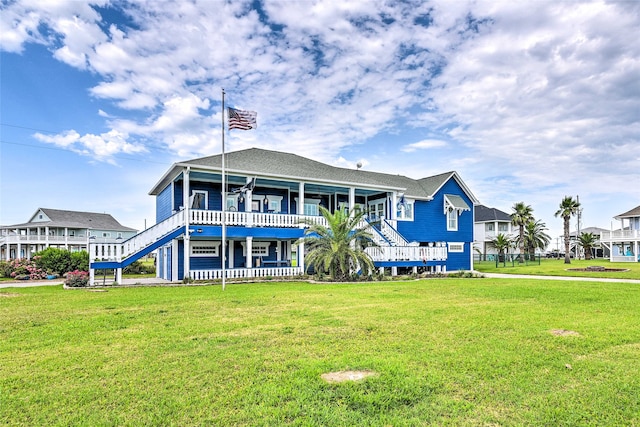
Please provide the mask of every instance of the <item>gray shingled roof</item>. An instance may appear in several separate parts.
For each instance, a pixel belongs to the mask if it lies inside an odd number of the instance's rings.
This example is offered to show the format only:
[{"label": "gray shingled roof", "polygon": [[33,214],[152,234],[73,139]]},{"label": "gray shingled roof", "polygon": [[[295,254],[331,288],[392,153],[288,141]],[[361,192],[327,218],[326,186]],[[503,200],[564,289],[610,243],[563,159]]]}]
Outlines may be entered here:
[{"label": "gray shingled roof", "polygon": [[483,205],[475,205],[475,215],[474,222],[492,222],[496,221],[505,222],[511,222],[511,216],[508,214],[495,208],[490,208]]},{"label": "gray shingled roof", "polygon": [[[87,212],[72,211],[44,208],[39,208],[27,223],[8,226],[4,226],[4,228],[39,225],[53,227],[63,227],[79,229],[92,229],[103,230],[126,231],[135,231],[137,230],[122,225],[114,218],[110,214]],[[41,210],[51,221],[33,222],[33,220]]]},{"label": "gray shingled roof", "polygon": [[[356,185],[372,188],[387,188],[391,190],[402,191],[409,197],[426,199],[431,198],[440,187],[456,173],[449,172],[434,176],[417,180],[405,176],[336,167],[293,154],[255,148],[226,153],[225,167],[228,173],[238,172],[243,174],[252,175],[269,176],[316,182],[329,182],[341,185]],[[216,170],[221,170],[221,154],[177,163],[150,192],[153,196],[164,188],[180,168],[187,166]]]},{"label": "gray shingled roof", "polygon": [[616,219],[631,217],[639,217],[640,215],[640,205],[631,210],[622,214],[615,216]]}]

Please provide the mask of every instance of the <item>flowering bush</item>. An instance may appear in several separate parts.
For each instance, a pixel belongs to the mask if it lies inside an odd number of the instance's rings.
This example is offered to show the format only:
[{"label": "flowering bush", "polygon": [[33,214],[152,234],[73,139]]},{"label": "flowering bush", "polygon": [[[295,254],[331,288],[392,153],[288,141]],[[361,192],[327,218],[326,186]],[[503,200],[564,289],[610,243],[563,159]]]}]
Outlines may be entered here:
[{"label": "flowering bush", "polygon": [[44,279],[46,276],[46,272],[36,266],[36,260],[23,258],[24,259],[18,259],[10,260],[8,264],[11,271],[9,277],[22,279],[26,278],[27,275],[29,279],[36,280]]},{"label": "flowering bush", "polygon": [[71,287],[86,287],[89,282],[89,272],[76,270],[66,274],[65,285]]}]

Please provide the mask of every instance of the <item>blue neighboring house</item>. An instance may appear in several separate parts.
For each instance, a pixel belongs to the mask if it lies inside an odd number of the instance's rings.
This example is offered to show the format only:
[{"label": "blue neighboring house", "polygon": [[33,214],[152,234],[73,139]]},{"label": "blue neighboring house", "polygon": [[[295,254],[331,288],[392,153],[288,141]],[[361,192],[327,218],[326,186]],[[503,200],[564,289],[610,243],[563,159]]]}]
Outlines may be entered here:
[{"label": "blue neighboring house", "polygon": [[[157,251],[157,276],[174,282],[186,278],[205,280],[225,278],[288,277],[306,272],[304,244],[294,244],[305,233],[301,219],[323,222],[318,208],[365,210],[377,246],[366,249],[378,269],[394,274],[406,271],[442,272],[473,269],[473,248],[474,206],[479,203],[457,173],[453,171],[417,180],[403,176],[335,167],[289,153],[253,148],[224,154],[226,196],[223,201],[222,154],[173,164],[149,192],[156,200],[156,225],[119,244],[91,243],[91,277],[95,269],[116,268],[116,282],[121,282],[121,269],[152,251]],[[223,247],[227,264],[222,265]]]}]

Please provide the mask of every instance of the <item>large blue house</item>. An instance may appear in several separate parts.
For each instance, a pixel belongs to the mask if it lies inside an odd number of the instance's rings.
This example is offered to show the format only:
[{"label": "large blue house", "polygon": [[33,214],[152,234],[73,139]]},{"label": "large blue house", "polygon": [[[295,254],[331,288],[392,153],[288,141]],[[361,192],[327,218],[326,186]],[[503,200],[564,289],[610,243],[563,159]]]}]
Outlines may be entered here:
[{"label": "large blue house", "polygon": [[[441,272],[473,269],[472,253],[475,197],[455,171],[417,180],[402,176],[335,167],[292,154],[254,148],[225,154],[224,178],[222,154],[175,163],[148,193],[156,198],[156,225],[127,240],[115,243],[90,242],[91,278],[95,269],[116,268],[116,281],[121,282],[121,269],[151,251],[157,251],[157,273],[159,278],[175,281],[186,279],[201,280],[228,278],[275,277],[295,276],[305,273],[304,244],[295,244],[304,233],[303,219],[322,223],[324,218],[319,215],[319,205],[331,210],[346,209],[365,210],[377,246],[366,249],[377,267],[396,275],[400,270]],[[225,248],[226,265],[222,265],[222,248]],[[223,181],[227,191],[223,201]]]}]

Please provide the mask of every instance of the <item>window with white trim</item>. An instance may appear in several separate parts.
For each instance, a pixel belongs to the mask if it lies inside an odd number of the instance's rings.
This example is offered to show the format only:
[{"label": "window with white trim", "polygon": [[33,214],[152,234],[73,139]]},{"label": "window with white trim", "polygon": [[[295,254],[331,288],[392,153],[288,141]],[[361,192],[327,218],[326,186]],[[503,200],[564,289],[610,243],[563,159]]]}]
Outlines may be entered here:
[{"label": "window with white trim", "polygon": [[458,211],[452,207],[449,207],[447,213],[447,231],[457,231],[458,229]]},{"label": "window with white trim", "polygon": [[[283,197],[279,196],[268,195],[264,197],[268,200],[265,211],[271,212],[274,213],[280,213],[281,211],[281,204]],[[263,206],[264,204],[264,199],[263,201]]]},{"label": "window with white trim", "polygon": [[404,200],[406,201],[403,203],[398,203],[397,210],[397,219],[400,220],[413,220],[413,213],[414,203],[409,201]]},{"label": "window with white trim", "polygon": [[[269,252],[270,242],[257,242],[253,241],[252,244],[252,256],[268,256]],[[246,242],[241,242],[243,249],[243,256],[246,256]]]},{"label": "window with white trim", "polygon": [[464,252],[464,242],[449,242],[448,245],[448,251],[452,253],[460,253]]},{"label": "window with white trim", "polygon": [[[316,199],[305,199],[304,204],[303,215],[310,216],[318,216],[319,214],[319,209],[318,207],[321,201],[322,200]],[[299,203],[299,199],[296,197],[294,200],[298,203]]]},{"label": "window with white trim", "polygon": [[190,255],[194,257],[215,257],[219,256],[219,248],[221,244],[220,242],[193,242],[192,240]]},{"label": "window with white trim", "polygon": [[190,198],[189,203],[192,209],[196,209],[203,210],[207,209],[208,203],[208,192],[200,190],[193,190]]}]

